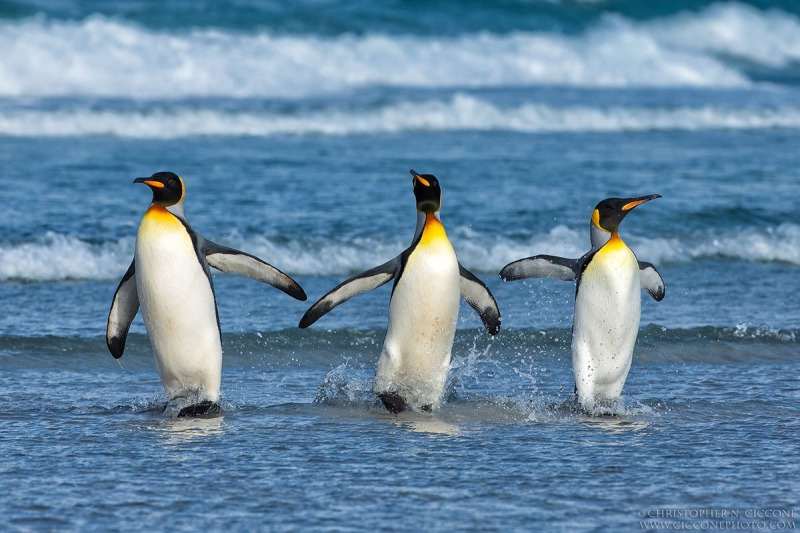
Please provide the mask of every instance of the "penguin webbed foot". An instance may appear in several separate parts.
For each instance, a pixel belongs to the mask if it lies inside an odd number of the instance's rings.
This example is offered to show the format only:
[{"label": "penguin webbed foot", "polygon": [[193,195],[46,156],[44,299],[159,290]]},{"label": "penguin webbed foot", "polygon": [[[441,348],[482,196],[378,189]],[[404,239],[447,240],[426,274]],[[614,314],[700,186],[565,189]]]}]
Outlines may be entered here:
[{"label": "penguin webbed foot", "polygon": [[398,414],[401,412],[408,410],[409,406],[405,399],[402,396],[395,392],[386,392],[378,394],[378,396],[386,409],[393,414]]},{"label": "penguin webbed foot", "polygon": [[397,415],[402,412],[412,410],[418,410],[427,413],[431,413],[433,409],[432,403],[419,406],[413,406],[402,396],[396,392],[385,392],[377,395],[386,409],[393,414]]},{"label": "penguin webbed foot", "polygon": [[190,405],[181,409],[177,416],[180,417],[190,417],[216,414],[221,412],[221,407],[218,403],[208,400]]}]

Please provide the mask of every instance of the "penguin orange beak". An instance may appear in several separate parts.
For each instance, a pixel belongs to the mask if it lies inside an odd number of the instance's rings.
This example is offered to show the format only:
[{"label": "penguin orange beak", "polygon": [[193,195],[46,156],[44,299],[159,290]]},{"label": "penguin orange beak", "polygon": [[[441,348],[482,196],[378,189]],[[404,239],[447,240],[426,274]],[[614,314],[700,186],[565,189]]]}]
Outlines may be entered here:
[{"label": "penguin orange beak", "polygon": [[431,186],[430,185],[430,182],[425,179],[414,170],[412,168],[410,171],[413,177],[413,182],[414,186],[418,182],[427,187]]},{"label": "penguin orange beak", "polygon": [[661,195],[657,194],[650,195],[641,197],[633,199],[621,207],[621,211],[629,211],[634,208],[641,204],[661,197]]},{"label": "penguin orange beak", "polygon": [[164,188],[165,184],[159,181],[149,178],[145,178],[141,177],[135,179],[132,183],[143,183],[153,188]]}]

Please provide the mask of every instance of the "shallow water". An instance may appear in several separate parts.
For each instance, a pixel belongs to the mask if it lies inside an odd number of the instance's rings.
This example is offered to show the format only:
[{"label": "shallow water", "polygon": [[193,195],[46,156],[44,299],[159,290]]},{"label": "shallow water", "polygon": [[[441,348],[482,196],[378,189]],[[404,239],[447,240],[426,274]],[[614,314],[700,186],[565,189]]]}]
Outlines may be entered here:
[{"label": "shallow water", "polygon": [[[627,384],[624,415],[592,418],[570,408],[564,384],[570,378],[567,358],[540,360],[521,371],[519,360],[475,362],[452,389],[450,399],[438,413],[389,415],[367,392],[372,369],[353,361],[332,369],[321,385],[321,369],[290,362],[272,365],[253,357],[225,365],[223,416],[171,420],[160,413],[161,400],[150,393],[156,384],[148,361],[137,355],[124,372],[98,354],[93,364],[69,371],[53,357],[44,358],[36,368],[5,374],[2,386],[7,393],[4,402],[5,479],[14,479],[5,492],[7,525],[23,529],[190,528],[282,529],[373,528],[408,530],[431,527],[514,529],[545,523],[563,529],[605,527],[637,529],[637,511],[664,508],[790,508],[796,504],[798,466],[792,455],[798,429],[795,362],[757,358],[709,361],[700,354],[685,362],[637,361]],[[35,380],[40,394],[22,395]]]}]

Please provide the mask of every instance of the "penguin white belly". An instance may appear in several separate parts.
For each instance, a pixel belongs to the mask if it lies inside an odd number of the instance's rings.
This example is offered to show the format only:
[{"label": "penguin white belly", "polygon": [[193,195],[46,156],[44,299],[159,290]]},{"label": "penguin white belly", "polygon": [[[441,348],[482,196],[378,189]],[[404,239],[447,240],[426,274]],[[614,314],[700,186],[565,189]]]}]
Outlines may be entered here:
[{"label": "penguin white belly", "polygon": [[592,410],[599,404],[617,399],[620,395],[631,365],[632,355],[639,328],[641,302],[639,268],[635,255],[617,236],[597,252],[583,272],[576,298],[572,343],[573,369],[579,401],[585,409]]},{"label": "penguin white belly", "polygon": [[424,235],[419,245],[409,257],[400,279],[395,287],[390,305],[388,330],[378,365],[374,389],[376,393],[396,393],[403,397],[410,406],[419,408],[429,406],[434,408],[439,405],[444,389],[450,364],[452,346],[457,323],[460,299],[460,276],[458,262],[454,251],[441,229],[441,237],[428,238]]},{"label": "penguin white belly", "polygon": [[170,399],[183,396],[202,401],[217,401],[219,396],[222,354],[214,297],[211,285],[197,257],[191,238],[179,220],[162,208],[152,207],[145,216],[139,229],[136,246],[136,281],[143,317],[155,358],[156,367]]}]

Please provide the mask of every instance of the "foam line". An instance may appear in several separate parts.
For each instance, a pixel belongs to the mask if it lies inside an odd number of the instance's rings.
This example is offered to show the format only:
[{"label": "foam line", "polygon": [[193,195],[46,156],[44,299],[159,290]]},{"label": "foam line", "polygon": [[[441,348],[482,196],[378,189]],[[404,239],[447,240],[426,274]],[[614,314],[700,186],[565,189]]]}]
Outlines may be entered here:
[{"label": "foam line", "polygon": [[110,135],[126,138],[151,138],[170,139],[200,136],[341,135],[364,134],[388,134],[409,131],[508,131],[532,133],[561,132],[609,132],[725,130],[753,130],[783,128],[800,128],[800,107],[716,107],[709,105],[697,107],[602,107],[576,106],[562,107],[533,103],[511,106],[500,106],[484,98],[460,93],[448,98],[417,101],[398,101],[374,108],[355,108],[334,104],[312,111],[268,111],[224,110],[181,105],[163,106],[145,110],[128,108],[98,110],[72,107],[58,110],[10,110],[0,114],[0,135],[27,137],[66,137]]}]

